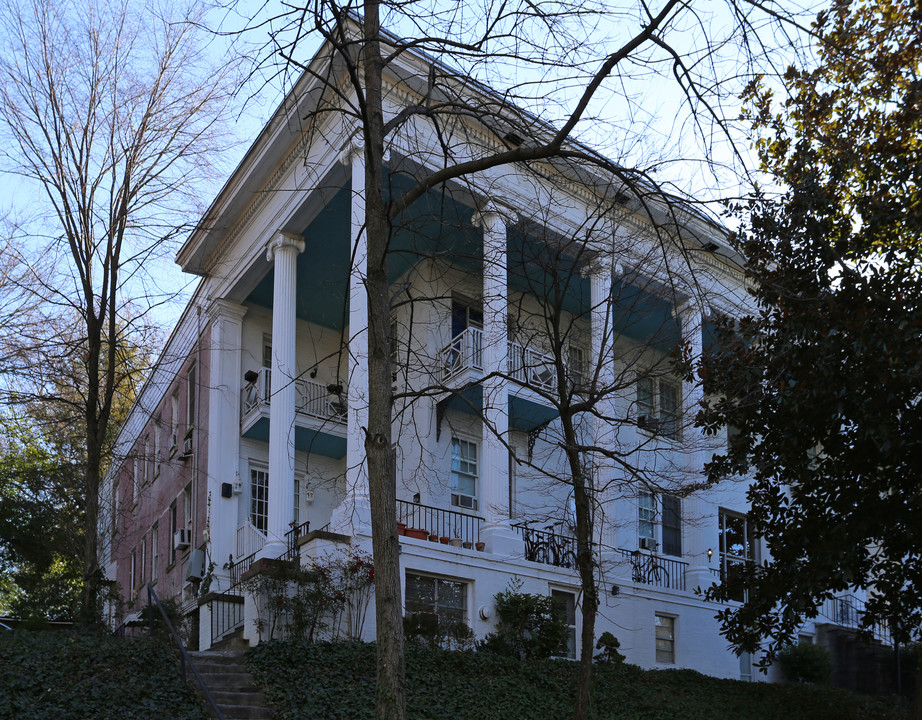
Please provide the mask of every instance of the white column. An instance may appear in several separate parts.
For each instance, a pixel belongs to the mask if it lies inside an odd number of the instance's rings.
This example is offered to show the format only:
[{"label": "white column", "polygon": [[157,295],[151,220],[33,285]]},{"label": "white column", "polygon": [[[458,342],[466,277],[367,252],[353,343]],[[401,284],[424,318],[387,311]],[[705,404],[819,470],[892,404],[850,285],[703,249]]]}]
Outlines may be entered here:
[{"label": "white column", "polygon": [[352,258],[349,285],[348,396],[346,471],[346,495],[341,505],[334,510],[331,520],[331,531],[349,535],[357,533],[370,534],[370,513],[368,476],[365,449],[365,437],[368,424],[368,303],[366,286],[367,270],[367,247],[365,225],[365,164],[364,143],[355,138],[342,159],[351,166],[351,246]]},{"label": "white column", "polygon": [[[597,414],[593,419],[593,440],[598,447],[615,451],[617,443],[616,422],[615,372],[613,322],[611,302],[613,270],[613,258],[604,255],[589,269],[591,313],[591,348],[589,372],[593,373],[598,370],[597,392],[608,390],[608,394],[600,397],[596,405]],[[614,528],[617,523],[613,483],[614,464],[600,454],[595,458],[597,499],[604,507],[604,512],[595,514],[596,519],[604,518],[605,526],[596,528],[595,536],[601,539],[602,562],[607,559],[614,544]],[[604,247],[607,252],[611,244],[610,237]]]},{"label": "white column", "polygon": [[509,529],[508,486],[509,454],[508,447],[509,414],[508,381],[504,376],[507,370],[508,338],[507,240],[506,224],[513,214],[491,201],[473,219],[474,225],[483,228],[483,322],[482,360],[484,378],[482,382],[483,406],[483,422],[478,495],[480,510],[486,521],[480,535],[488,552],[507,554],[520,551],[518,537]]},{"label": "white column", "polygon": [[[233,483],[238,470],[240,438],[240,403],[243,374],[241,362],[242,321],[247,308],[221,299],[212,302],[207,311],[210,327],[209,367],[207,405],[208,450],[207,485],[212,500],[209,528],[212,557],[216,564],[215,575],[221,575],[223,566],[235,549],[235,538],[238,513],[238,495],[227,498],[222,497],[221,489],[222,483]],[[219,576],[213,590],[226,589],[226,585]]]},{"label": "white column", "polygon": [[289,530],[293,517],[295,408],[296,394],[294,381],[296,376],[296,256],[304,250],[305,244],[300,236],[280,233],[269,243],[267,258],[274,266],[273,310],[272,319],[272,352],[269,453],[269,472],[267,545],[262,550],[260,557],[278,557],[286,550],[285,535]]},{"label": "white column", "polygon": [[[686,583],[689,589],[708,587],[714,579],[709,570],[707,549],[712,548],[716,559],[718,538],[715,516],[709,503],[698,492],[683,499],[683,528],[685,545],[683,553],[689,565]],[[692,426],[703,395],[701,382],[683,382],[682,423],[682,435],[686,456],[685,468],[688,483],[699,483],[703,478],[703,466],[707,460],[709,443],[702,431]],[[680,322],[682,338],[689,349],[693,365],[697,369],[703,351],[703,316],[694,297],[675,309]],[[712,558],[711,567],[717,567],[717,560]]]}]

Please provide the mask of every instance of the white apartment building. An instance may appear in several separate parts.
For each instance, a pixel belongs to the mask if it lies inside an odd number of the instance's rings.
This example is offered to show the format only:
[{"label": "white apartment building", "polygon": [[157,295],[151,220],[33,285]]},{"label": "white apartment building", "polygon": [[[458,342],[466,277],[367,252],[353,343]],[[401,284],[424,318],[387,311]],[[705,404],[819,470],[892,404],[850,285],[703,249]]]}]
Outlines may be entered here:
[{"label": "white apartment building", "polygon": [[[395,224],[390,255],[394,384],[398,396],[393,426],[405,601],[422,592],[437,599],[432,610],[462,617],[480,638],[493,628],[492,597],[518,577],[525,592],[558,595],[572,610],[581,600],[573,558],[572,509],[560,428],[560,400],[587,404],[577,423],[582,441],[602,449],[585,457],[595,485],[595,530],[602,595],[596,634],[612,631],[629,661],[647,667],[686,667],[719,677],[752,678],[752,658],[735,656],[717,630],[716,605],[697,594],[741,563],[758,562],[762,551],[747,525],[744,478],[700,490],[703,463],[726,438],[705,438],[692,426],[701,386],[676,374],[677,346],[694,362],[709,341],[712,314],[737,312],[745,301],[742,272],[721,227],[676,200],[651,195],[639,202],[633,188],[552,162],[488,171],[428,192]],[[300,540],[302,559],[339,544],[371,550],[363,428],[367,426],[368,346],[363,219],[364,153],[349,122],[334,113],[312,116],[322,89],[315,75],[306,74],[274,114],[176,258],[183,270],[202,280],[118,438],[125,461],[109,475],[103,542],[109,577],[117,580],[132,612],[144,583],[154,580],[160,597],[180,597],[199,618],[202,649],[237,629],[255,643],[252,608],[235,597],[235,582],[255,557],[280,557]],[[389,140],[388,181],[396,194],[423,171],[439,167],[442,146],[422,119]],[[461,156],[521,141],[488,122],[460,117],[441,140]],[[414,99],[431,61],[407,52],[387,77],[385,101],[391,116]],[[194,603],[199,580],[213,563],[210,602]],[[822,618],[804,630],[811,635],[836,618]],[[571,613],[575,654],[580,613]],[[375,637],[372,612],[365,636]]]}]

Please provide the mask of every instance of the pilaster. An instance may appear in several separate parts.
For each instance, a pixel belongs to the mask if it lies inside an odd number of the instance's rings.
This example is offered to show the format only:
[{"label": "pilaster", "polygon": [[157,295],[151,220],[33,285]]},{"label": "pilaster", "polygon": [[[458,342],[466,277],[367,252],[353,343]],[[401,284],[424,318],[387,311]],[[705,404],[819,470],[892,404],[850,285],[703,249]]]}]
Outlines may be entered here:
[{"label": "pilaster", "polygon": [[[210,529],[211,555],[216,564],[216,573],[220,573],[225,560],[234,552],[237,517],[237,496],[222,498],[221,485],[225,482],[233,482],[238,471],[240,440],[240,400],[243,381],[241,367],[242,321],[247,309],[223,299],[213,300],[207,310],[210,327],[209,370],[207,417],[208,441],[208,460],[207,477],[208,493],[212,499]],[[219,579],[218,587],[223,586]]]}]

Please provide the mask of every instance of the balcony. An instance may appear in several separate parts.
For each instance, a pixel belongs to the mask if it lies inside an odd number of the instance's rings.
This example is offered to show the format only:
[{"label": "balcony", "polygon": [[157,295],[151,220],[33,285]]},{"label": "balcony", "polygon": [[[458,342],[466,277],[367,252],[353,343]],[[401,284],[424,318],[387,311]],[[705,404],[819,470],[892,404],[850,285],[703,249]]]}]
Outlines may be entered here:
[{"label": "balcony", "polygon": [[[460,378],[468,379],[481,376],[483,372],[483,330],[479,328],[469,327],[453,338],[451,342],[438,352],[438,362],[442,382],[447,383]],[[509,341],[507,346],[508,374],[511,379],[526,387],[547,392],[554,392],[556,388],[556,374],[554,358],[521,344]]]},{"label": "balcony", "polygon": [[431,535],[440,538],[447,538],[449,542],[457,539],[464,548],[473,548],[480,540],[480,526],[482,521],[480,517],[455,511],[438,508],[407,501],[397,500],[397,516],[398,522],[404,524],[408,535],[410,530],[421,530],[426,532],[427,537]]},{"label": "balcony", "polygon": [[[346,389],[340,385],[331,385],[298,378],[293,381],[295,392],[295,445],[297,449],[339,459],[346,455],[345,426],[347,418]],[[244,437],[268,442],[268,434],[271,398],[271,370],[265,367],[256,372],[252,371],[246,374],[246,384],[242,389],[241,412],[241,432]]]},{"label": "balcony", "polygon": [[688,566],[686,562],[636,550],[617,549],[620,556],[629,562],[631,574],[631,580],[636,583],[685,592],[686,588],[685,573]]},{"label": "balcony", "polygon": [[524,538],[525,550],[524,556],[526,560],[568,569],[576,567],[576,539],[568,535],[554,532],[550,529],[540,530],[529,527],[528,523],[512,524],[513,529]]}]

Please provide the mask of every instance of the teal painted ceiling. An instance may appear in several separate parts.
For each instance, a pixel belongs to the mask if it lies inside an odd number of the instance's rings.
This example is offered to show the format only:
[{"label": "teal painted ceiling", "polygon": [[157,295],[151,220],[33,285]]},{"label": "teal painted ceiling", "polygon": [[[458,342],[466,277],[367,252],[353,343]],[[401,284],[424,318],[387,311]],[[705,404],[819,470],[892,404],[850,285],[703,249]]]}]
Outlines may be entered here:
[{"label": "teal painted ceiling", "polygon": [[[296,312],[298,318],[335,330],[342,330],[348,319],[348,280],[350,264],[350,191],[343,187],[303,231],[305,250],[298,256]],[[482,231],[471,224],[473,209],[444,191],[432,189],[416,202],[394,223],[395,229],[391,239],[388,271],[391,282],[396,282],[422,258],[437,258],[478,276],[482,274]],[[579,272],[579,264],[564,239],[545,229],[518,223],[508,230],[508,285],[510,290],[523,292],[579,316],[586,316],[590,306],[590,281]],[[670,302],[635,286],[621,281],[614,283],[615,329],[627,336],[667,351],[676,345],[680,336],[678,323],[672,316]],[[272,307],[273,273],[271,269],[247,298],[249,302],[268,308]],[[400,194],[410,186],[411,180],[397,173],[387,175],[390,195]]]}]

